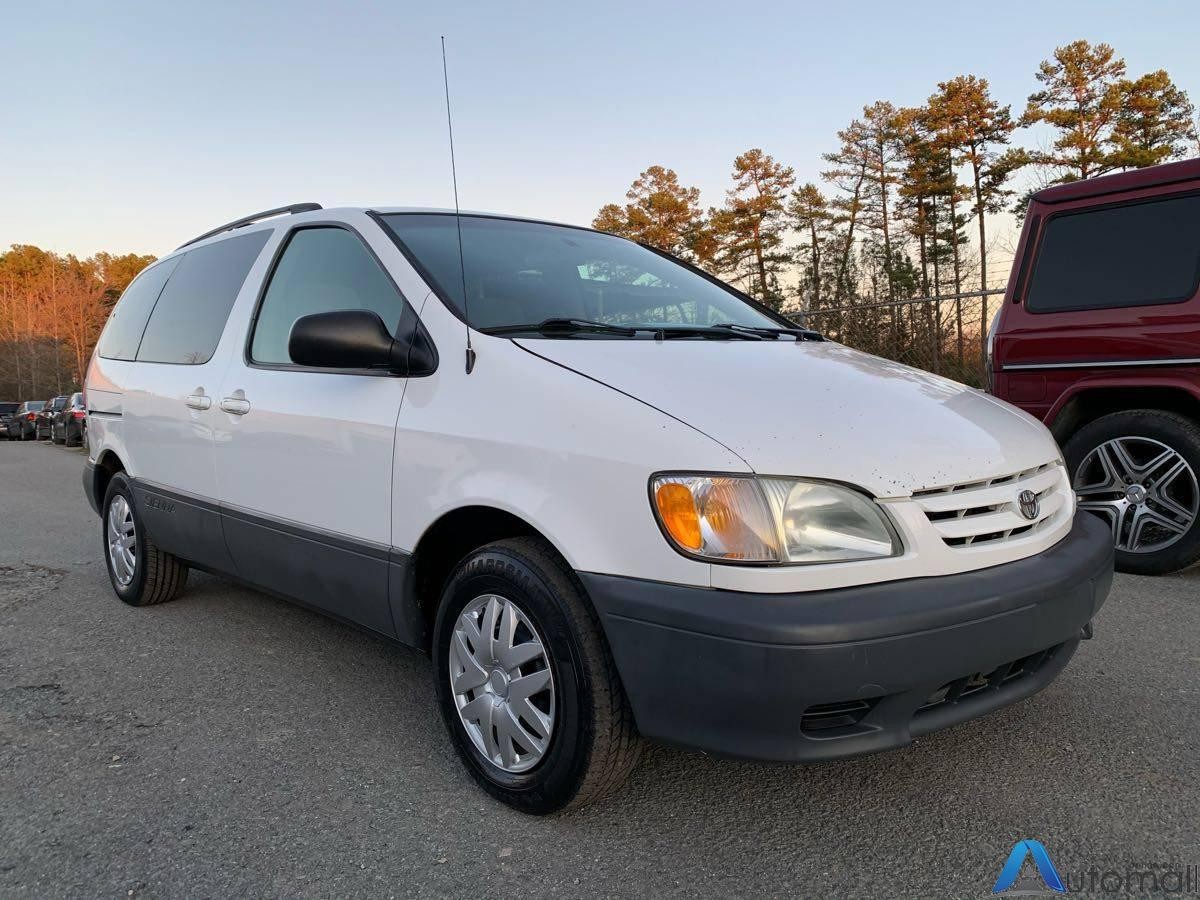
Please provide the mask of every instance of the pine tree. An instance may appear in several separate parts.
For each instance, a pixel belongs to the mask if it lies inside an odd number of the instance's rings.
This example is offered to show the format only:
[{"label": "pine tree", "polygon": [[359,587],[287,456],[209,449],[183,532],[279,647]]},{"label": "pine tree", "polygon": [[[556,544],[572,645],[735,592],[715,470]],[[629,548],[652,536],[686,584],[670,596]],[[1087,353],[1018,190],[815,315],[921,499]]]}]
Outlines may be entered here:
[{"label": "pine tree", "polygon": [[894,299],[897,293],[893,275],[892,211],[891,206],[899,176],[898,164],[902,153],[901,126],[897,109],[888,101],[878,101],[863,108],[863,133],[867,142],[868,155],[866,200],[863,226],[879,232],[884,278],[884,294],[888,300]]},{"label": "pine tree", "polygon": [[828,239],[831,214],[828,201],[816,186],[811,183],[807,183],[793,191],[787,209],[793,225],[800,235],[800,242],[795,252],[795,260],[801,267],[800,293],[802,306],[808,309],[819,309],[822,303],[823,257],[823,248]]},{"label": "pine tree", "polygon": [[782,246],[786,229],[786,198],[795,181],[793,168],[782,165],[756,147],[735,158],[732,174],[735,186],[728,191],[725,207],[710,212],[710,222],[718,244],[717,265],[719,270],[748,281],[749,291],[765,303],[779,308],[783,300],[779,284],[780,269],[789,261],[789,255]]},{"label": "pine tree", "polygon": [[1110,141],[1110,163],[1119,168],[1139,168],[1154,165],[1186,155],[1189,141],[1198,140],[1194,120],[1195,110],[1186,93],[1175,85],[1166,71],[1158,70],[1134,80],[1122,80],[1118,86],[1120,104]]},{"label": "pine tree", "polygon": [[944,174],[941,170],[940,158],[930,133],[928,110],[921,108],[906,108],[899,111],[897,119],[900,131],[902,167],[897,192],[899,200],[898,214],[906,224],[908,234],[918,244],[922,291],[927,296],[938,291],[936,275],[932,292],[929,277],[930,264],[937,265],[936,246],[936,199],[943,191]]},{"label": "pine tree", "polygon": [[823,158],[831,167],[821,173],[822,178],[841,192],[830,201],[831,225],[838,230],[836,267],[834,276],[836,304],[840,305],[850,297],[856,280],[852,276],[851,270],[855,261],[853,252],[859,220],[865,205],[865,197],[868,186],[868,169],[870,162],[870,141],[862,122],[856,119],[837,134],[841,146],[835,152],[823,154]]},{"label": "pine tree", "polygon": [[694,262],[710,262],[716,246],[699,203],[699,188],[682,186],[674,170],[655,165],[643,171],[633,183],[626,195],[628,201],[625,205],[607,204],[600,209],[593,222],[593,227],[637,241]]},{"label": "pine tree", "polygon": [[1121,110],[1120,82],[1126,71],[1125,61],[1116,57],[1112,47],[1103,43],[1093,46],[1084,39],[1056,48],[1052,60],[1042,61],[1035,78],[1045,87],[1030,96],[1020,124],[1028,126],[1044,121],[1058,131],[1052,151],[1031,153],[1031,161],[1062,170],[1061,181],[1084,179],[1102,174],[1113,167],[1108,145],[1112,130]]},{"label": "pine tree", "polygon": [[951,165],[966,165],[971,172],[974,203],[971,210],[978,223],[981,290],[988,290],[986,216],[1001,210],[1012,193],[1006,186],[1014,172],[1028,161],[1025,152],[1018,150],[1003,151],[1016,125],[1009,106],[1002,106],[990,96],[988,82],[973,76],[960,76],[939,84],[939,91],[928,99],[928,115],[930,126],[940,144],[951,154]]}]

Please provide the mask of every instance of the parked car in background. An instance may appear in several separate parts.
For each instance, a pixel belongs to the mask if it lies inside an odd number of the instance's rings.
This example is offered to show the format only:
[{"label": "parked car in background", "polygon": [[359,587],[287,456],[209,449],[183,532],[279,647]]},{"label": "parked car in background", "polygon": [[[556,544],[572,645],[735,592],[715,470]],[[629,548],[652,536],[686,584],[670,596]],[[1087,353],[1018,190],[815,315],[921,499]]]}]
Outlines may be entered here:
[{"label": "parked car in background", "polygon": [[0,437],[7,438],[10,421],[21,405],[17,402],[0,402]]},{"label": "parked car in background", "polygon": [[145,269],[119,298],[86,374],[90,448],[83,475],[114,594],[133,607],[169,601],[183,591],[190,566],[231,575],[429,652],[442,717],[465,767],[490,794],[530,814],[593,801],[620,785],[638,759],[641,736],[730,756],[801,763],[886,750],[1032,695],[1057,677],[1078,649],[1110,587],[1113,549],[1104,526],[1078,515],[1058,446],[1038,421],[967,387],[823,340],[706,273],[626,239],[574,227],[506,217],[395,210],[323,209],[307,203],[250,217],[203,235]]},{"label": "parked car in background", "polygon": [[69,446],[83,446],[86,442],[87,415],[82,392],[77,392],[70,396],[65,406],[54,415],[51,433],[51,439],[53,443]]},{"label": "parked car in background", "polygon": [[995,395],[1028,411],[1048,425],[1063,448],[1080,508],[1099,516],[1112,530],[1118,570],[1146,574],[1171,573],[1200,559],[1200,196],[1200,158],[1057,186],[1033,194],[1006,295],[989,337],[991,384]]},{"label": "parked car in background", "polygon": [[44,406],[46,401],[24,401],[18,408],[8,423],[8,440],[33,440],[36,436],[36,424],[37,416]]},{"label": "parked car in background", "polygon": [[56,415],[65,408],[69,400],[69,395],[60,395],[49,399],[38,413],[36,419],[36,440],[51,440],[53,424]]}]

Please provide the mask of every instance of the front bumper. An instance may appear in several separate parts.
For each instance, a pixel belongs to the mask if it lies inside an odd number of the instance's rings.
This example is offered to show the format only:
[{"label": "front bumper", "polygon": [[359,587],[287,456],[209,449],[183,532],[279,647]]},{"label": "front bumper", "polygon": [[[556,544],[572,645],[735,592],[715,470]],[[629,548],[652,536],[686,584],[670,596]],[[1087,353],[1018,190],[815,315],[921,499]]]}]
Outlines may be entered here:
[{"label": "front bumper", "polygon": [[1011,563],[967,573],[796,594],[759,594],[707,589],[588,573],[579,574],[600,615],[640,732],[649,738],[728,756],[792,762],[824,760],[900,747],[920,735],[971,719],[1028,696],[1050,683],[1066,665],[1111,587],[1113,554],[1110,530],[1092,515],[1078,514],[1069,535],[1045,552]]}]

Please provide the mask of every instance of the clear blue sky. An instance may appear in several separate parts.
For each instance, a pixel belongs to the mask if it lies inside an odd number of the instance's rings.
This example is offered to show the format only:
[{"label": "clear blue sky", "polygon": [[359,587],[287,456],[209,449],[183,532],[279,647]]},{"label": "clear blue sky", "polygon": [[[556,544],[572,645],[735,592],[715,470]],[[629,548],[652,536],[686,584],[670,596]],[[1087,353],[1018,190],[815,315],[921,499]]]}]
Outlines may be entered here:
[{"label": "clear blue sky", "polygon": [[756,145],[794,166],[800,179],[815,179],[838,130],[869,101],[918,104],[946,77],[970,72],[990,79],[995,95],[1019,111],[1035,86],[1034,69],[1057,45],[1078,38],[1112,43],[1134,74],[1163,67],[1200,103],[1200,3],[1033,2],[679,3],[419,3],[241,2],[88,4],[16,2],[5,3],[0,52],[5,117],[0,132],[0,247],[19,241],[84,256],[99,250],[163,253],[215,224],[260,208],[301,201],[341,204],[451,205],[438,36],[448,35],[462,205],[587,223],[601,203],[619,199],[640,170],[655,162],[675,168],[684,182],[701,187],[705,204],[720,204],[734,155]]}]

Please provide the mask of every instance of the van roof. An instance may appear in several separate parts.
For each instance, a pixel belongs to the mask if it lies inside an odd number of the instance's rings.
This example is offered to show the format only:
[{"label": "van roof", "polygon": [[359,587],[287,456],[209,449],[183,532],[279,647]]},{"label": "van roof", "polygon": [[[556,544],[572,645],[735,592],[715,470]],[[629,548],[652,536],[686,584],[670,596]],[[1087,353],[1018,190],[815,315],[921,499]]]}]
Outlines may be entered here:
[{"label": "van roof", "polygon": [[1033,199],[1041,203],[1051,204],[1080,199],[1200,179],[1200,157],[1186,160],[1062,184],[1046,188],[1033,194]]},{"label": "van roof", "polygon": [[270,221],[280,216],[297,216],[302,222],[325,216],[333,216],[348,211],[384,214],[411,213],[441,214],[514,220],[593,230],[587,227],[543,219],[509,214],[470,210],[457,211],[453,209],[392,206],[344,206],[324,209],[319,203],[300,203],[276,208],[246,216],[210,230],[182,244],[173,252],[161,258],[165,259],[189,248],[227,237],[231,233],[254,225],[273,226],[276,222]]}]

